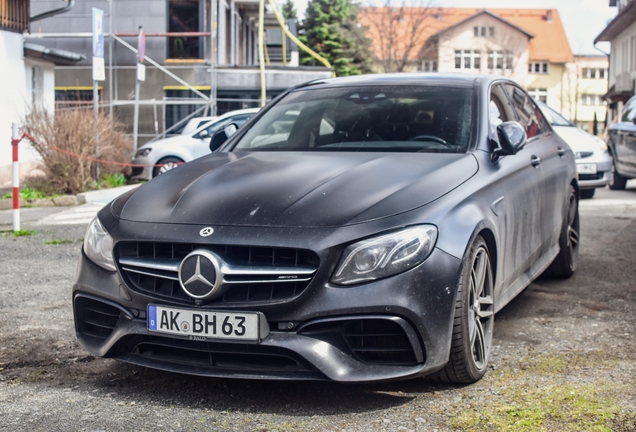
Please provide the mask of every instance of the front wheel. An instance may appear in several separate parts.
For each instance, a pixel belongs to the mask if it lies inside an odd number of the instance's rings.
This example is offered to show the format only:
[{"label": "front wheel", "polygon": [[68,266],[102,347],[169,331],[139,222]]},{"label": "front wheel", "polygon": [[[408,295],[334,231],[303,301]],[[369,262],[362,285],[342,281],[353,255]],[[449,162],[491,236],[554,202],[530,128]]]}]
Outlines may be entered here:
[{"label": "front wheel", "polygon": [[492,267],[486,242],[478,235],[464,259],[455,307],[450,355],[449,361],[445,367],[433,377],[445,382],[469,384],[473,383],[482,378],[487,369],[492,341],[494,326],[494,283]]},{"label": "front wheel", "polygon": [[153,178],[165,173],[175,168],[184,163],[182,159],[175,157],[165,157],[158,161],[156,166],[153,169]]},{"label": "front wheel", "polygon": [[596,189],[584,189],[586,190],[581,190],[580,195],[582,199],[590,199],[594,197]]},{"label": "front wheel", "polygon": [[561,278],[567,278],[571,277],[576,269],[578,259],[579,245],[579,221],[578,200],[576,192],[573,186],[570,186],[570,191],[568,201],[568,210],[564,219],[559,239],[560,250],[557,256],[546,271],[546,275]]},{"label": "front wheel", "polygon": [[616,162],[612,161],[611,172],[610,177],[609,188],[613,190],[623,190],[626,188],[627,178],[621,176],[616,170],[615,163]]}]

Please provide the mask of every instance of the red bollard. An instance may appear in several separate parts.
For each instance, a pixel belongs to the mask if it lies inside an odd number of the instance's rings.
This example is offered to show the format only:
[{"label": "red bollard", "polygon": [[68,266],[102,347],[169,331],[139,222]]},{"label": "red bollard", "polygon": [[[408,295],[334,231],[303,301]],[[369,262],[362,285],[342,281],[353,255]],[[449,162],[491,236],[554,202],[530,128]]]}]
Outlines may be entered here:
[{"label": "red bollard", "polygon": [[13,188],[12,192],[13,204],[13,232],[20,231],[20,218],[19,195],[19,175],[18,152],[18,145],[21,140],[19,132],[18,124],[12,123],[12,139],[11,143],[13,152],[12,163],[12,184]]}]

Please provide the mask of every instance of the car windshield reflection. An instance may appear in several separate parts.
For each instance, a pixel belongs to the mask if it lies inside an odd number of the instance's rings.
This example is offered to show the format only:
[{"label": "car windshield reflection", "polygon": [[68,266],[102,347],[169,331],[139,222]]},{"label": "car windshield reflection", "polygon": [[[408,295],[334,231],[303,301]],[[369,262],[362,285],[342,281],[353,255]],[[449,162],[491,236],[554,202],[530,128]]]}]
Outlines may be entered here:
[{"label": "car windshield reflection", "polygon": [[407,88],[395,86],[370,86],[357,88],[311,88],[294,91],[269,110],[263,117],[248,130],[235,146],[233,150],[254,151],[330,151],[407,152],[429,152],[456,153],[465,152],[469,143],[471,123],[471,93],[469,89],[425,86]]}]

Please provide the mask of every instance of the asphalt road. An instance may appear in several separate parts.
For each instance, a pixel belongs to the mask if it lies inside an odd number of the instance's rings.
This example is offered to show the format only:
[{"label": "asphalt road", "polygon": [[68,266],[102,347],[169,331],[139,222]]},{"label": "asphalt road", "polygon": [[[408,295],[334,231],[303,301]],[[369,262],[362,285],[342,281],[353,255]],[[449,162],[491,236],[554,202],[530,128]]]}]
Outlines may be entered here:
[{"label": "asphalt road", "polygon": [[570,280],[539,279],[497,315],[491,370],[480,383],[467,386],[449,386],[421,380],[369,385],[343,385],[325,382],[273,382],[199,378],[149,370],[87,355],[75,341],[69,293],[85,227],[81,225],[42,225],[27,221],[22,228],[38,230],[33,236],[17,237],[5,232],[0,238],[0,430],[109,430],[223,430],[268,431],[308,430],[312,431],[425,430],[636,430],[636,259],[636,185],[632,182],[625,192],[599,191],[594,199],[581,202],[581,251],[578,271]]}]

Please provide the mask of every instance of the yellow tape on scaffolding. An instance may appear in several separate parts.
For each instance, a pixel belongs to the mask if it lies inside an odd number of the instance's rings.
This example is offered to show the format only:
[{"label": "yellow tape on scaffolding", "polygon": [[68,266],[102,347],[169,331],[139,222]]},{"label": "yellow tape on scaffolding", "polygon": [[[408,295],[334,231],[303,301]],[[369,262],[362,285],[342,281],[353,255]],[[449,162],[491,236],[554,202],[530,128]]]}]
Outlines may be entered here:
[{"label": "yellow tape on scaffolding", "polygon": [[[281,28],[284,32],[298,47],[302,49],[306,52],[312,57],[320,62],[326,67],[331,69],[332,67],[328,60],[318,54],[312,50],[300,41],[297,37],[293,35],[285,25],[282,17],[278,11],[277,6],[274,0],[268,0],[277,19]],[[332,72],[332,76],[335,77],[336,76],[335,72]]]}]

